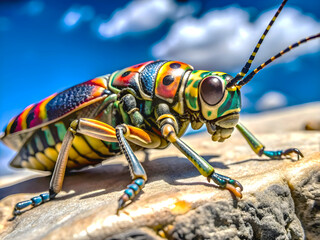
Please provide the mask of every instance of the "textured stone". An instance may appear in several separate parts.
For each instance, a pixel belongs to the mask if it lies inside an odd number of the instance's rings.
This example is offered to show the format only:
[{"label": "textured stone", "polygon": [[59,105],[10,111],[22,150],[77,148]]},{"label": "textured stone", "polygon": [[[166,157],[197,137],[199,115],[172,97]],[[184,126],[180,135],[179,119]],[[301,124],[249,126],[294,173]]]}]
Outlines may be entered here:
[{"label": "textured stone", "polygon": [[22,174],[0,179],[0,239],[153,239],[159,239],[159,235],[177,239],[301,239],[305,236],[311,240],[320,235],[320,159],[319,147],[320,131],[300,131],[309,117],[320,116],[320,104],[315,104],[285,110],[244,117],[242,122],[270,149],[276,150],[292,147],[299,147],[306,157],[298,161],[289,159],[277,160],[256,157],[239,133],[235,132],[225,143],[212,143],[209,135],[204,133],[185,137],[184,140],[209,162],[220,173],[234,178],[240,181],[244,187],[243,199],[237,200],[227,191],[215,188],[202,177],[188,160],[172,146],[166,150],[161,151],[153,150],[149,152],[149,160],[145,159],[144,153],[136,154],[142,161],[148,175],[148,181],[143,191],[136,200],[117,215],[115,213],[118,198],[131,179],[122,155],[97,167],[91,167],[78,172],[73,172],[66,176],[63,190],[56,199],[24,213],[11,223],[7,221],[16,202],[27,199],[48,189],[50,178],[47,174],[36,173],[27,175]]},{"label": "textured stone", "polygon": [[[320,177],[319,166],[320,154],[318,153],[311,156],[307,162],[298,162],[285,169],[279,169],[279,172],[273,176],[279,179],[273,179],[274,183],[265,190],[255,192],[246,197],[241,201],[237,202],[227,201],[220,201],[209,203],[196,209],[182,216],[177,217],[173,229],[170,234],[174,239],[283,239],[304,239],[306,233],[307,239],[315,239],[319,234],[320,213],[319,209]],[[310,168],[314,166],[317,168]]]}]

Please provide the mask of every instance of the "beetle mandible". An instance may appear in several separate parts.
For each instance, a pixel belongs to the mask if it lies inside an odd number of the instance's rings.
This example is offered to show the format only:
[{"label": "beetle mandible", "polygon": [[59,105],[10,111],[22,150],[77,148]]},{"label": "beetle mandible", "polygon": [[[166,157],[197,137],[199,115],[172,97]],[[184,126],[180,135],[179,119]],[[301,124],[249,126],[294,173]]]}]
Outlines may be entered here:
[{"label": "beetle mandible", "polygon": [[268,25],[244,67],[234,78],[227,73],[201,70],[195,70],[188,64],[176,61],[157,60],[135,65],[113,73],[98,77],[70,88],[62,92],[54,94],[35,104],[31,104],[24,111],[9,122],[1,139],[5,144],[18,152],[10,165],[14,167],[53,171],[49,191],[22,202],[16,204],[13,212],[14,216],[21,214],[22,210],[29,206],[36,206],[53,199],[61,190],[66,169],[78,169],[85,166],[98,164],[108,157],[123,153],[128,163],[132,181],[125,190],[118,203],[118,210],[122,208],[140,192],[147,180],[147,176],[143,167],[135,155],[134,151],[151,148],[163,149],[171,143],[177,148],[192,162],[199,172],[220,187],[227,189],[234,193],[237,197],[241,198],[243,188],[239,182],[229,177],[216,173],[211,165],[188,146],[180,139],[191,122],[192,129],[198,129],[205,123],[207,130],[212,136],[212,140],[222,142],[231,136],[234,128],[238,129],[255,153],[260,156],[264,155],[271,158],[279,158],[286,157],[291,153],[297,154],[298,158],[303,155],[297,148],[275,151],[266,151],[264,145],[238,121],[241,107],[240,91],[241,87],[248,83],[258,72],[270,63],[301,44],[320,37],[320,33],[303,39],[291,45],[266,61],[248,74],[251,64],[265,37],[287,1],[284,0]]}]

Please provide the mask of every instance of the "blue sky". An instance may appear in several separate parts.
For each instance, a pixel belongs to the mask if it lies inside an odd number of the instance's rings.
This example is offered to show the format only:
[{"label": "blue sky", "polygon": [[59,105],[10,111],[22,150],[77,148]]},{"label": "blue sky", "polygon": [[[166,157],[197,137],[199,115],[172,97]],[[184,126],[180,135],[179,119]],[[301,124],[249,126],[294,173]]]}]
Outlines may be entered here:
[{"label": "blue sky", "polygon": [[[123,1],[100,1],[96,0],[60,1],[47,0],[17,1],[0,1],[0,77],[1,81],[0,96],[0,128],[2,129],[13,116],[19,113],[29,104],[37,102],[53,93],[95,77],[142,62],[160,58],[184,61],[199,69],[225,71],[234,75],[239,71],[249,56],[250,52],[269,21],[270,16],[282,1],[241,1],[222,0],[210,1],[187,1],[183,3],[171,0]],[[288,57],[266,69],[261,71],[253,81],[244,88],[244,112],[253,112],[262,110],[258,103],[271,92],[280,106],[290,105],[319,100],[319,84],[320,41],[317,40]],[[299,0],[290,0],[270,32],[255,63],[256,65],[281,50],[285,46],[320,30],[320,2],[316,0],[303,1]],[[1,144],[0,155],[9,153]]]}]

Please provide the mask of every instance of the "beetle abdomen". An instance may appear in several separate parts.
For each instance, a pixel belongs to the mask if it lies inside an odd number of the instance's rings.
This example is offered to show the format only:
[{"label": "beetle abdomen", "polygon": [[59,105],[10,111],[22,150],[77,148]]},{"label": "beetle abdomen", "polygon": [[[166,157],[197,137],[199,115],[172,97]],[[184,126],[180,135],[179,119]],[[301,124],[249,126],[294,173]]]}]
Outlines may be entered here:
[{"label": "beetle abdomen", "polygon": [[[38,129],[33,135],[22,147],[10,164],[11,166],[19,168],[26,168],[53,171],[61,146],[61,144],[67,130],[69,123],[65,123],[60,121]],[[83,135],[76,135],[70,150],[67,166],[68,169],[78,169],[85,166],[98,164],[103,160],[120,152],[118,144],[106,142]]]}]

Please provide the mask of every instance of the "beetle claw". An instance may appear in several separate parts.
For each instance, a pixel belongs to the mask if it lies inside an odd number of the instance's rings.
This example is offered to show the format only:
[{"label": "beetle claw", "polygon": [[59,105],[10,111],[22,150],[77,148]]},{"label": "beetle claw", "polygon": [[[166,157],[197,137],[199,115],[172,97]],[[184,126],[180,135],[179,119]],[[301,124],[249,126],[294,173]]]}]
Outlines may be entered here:
[{"label": "beetle claw", "polygon": [[219,187],[227,189],[233,193],[236,197],[241,198],[242,198],[242,196],[243,186],[236,180],[235,180],[223,175],[215,173],[214,173],[207,178],[210,183],[211,178],[214,182],[214,183],[218,185]]},{"label": "beetle claw", "polygon": [[227,183],[225,187],[227,189],[232,192],[235,196],[241,199],[242,197],[242,192],[241,194],[242,189],[240,188],[242,187],[240,184],[241,187],[235,187],[231,184]]},{"label": "beetle claw", "polygon": [[285,150],[284,150],[281,155],[287,157],[287,156],[291,157],[289,156],[293,153],[297,155],[297,159],[298,161],[301,156],[303,158],[304,156],[299,149],[295,148],[290,148]]},{"label": "beetle claw", "polygon": [[241,191],[243,191],[243,187],[241,183],[236,180],[234,180],[235,182],[235,186],[239,188],[240,188]]}]

